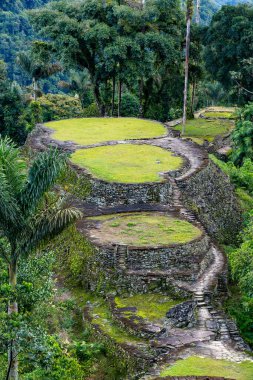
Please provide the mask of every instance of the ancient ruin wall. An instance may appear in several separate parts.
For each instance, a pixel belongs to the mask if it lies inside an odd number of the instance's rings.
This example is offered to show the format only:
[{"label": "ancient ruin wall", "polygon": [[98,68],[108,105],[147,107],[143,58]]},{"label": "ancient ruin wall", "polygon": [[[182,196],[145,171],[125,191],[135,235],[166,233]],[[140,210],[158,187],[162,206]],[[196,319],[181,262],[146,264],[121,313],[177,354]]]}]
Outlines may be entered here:
[{"label": "ancient ruin wall", "polygon": [[108,182],[92,178],[90,175],[89,180],[92,188],[90,196],[85,200],[88,202],[94,203],[99,206],[129,205],[136,204],[157,203],[173,205],[173,187],[170,182],[150,183],[141,183],[135,184]]},{"label": "ancient ruin wall", "polygon": [[232,186],[228,177],[210,160],[207,165],[189,177],[182,180],[178,179],[176,181],[181,191],[182,199],[186,207],[193,211],[207,231],[211,236],[221,243],[228,243],[233,242],[236,236],[240,232],[242,221],[241,214],[241,210],[235,195],[233,186]]}]

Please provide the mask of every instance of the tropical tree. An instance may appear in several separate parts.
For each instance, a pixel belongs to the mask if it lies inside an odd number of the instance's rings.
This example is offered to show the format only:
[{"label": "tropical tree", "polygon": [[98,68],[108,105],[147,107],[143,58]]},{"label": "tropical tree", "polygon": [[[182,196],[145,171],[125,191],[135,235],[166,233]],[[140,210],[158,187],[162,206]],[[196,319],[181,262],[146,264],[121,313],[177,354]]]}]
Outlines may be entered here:
[{"label": "tropical tree", "polygon": [[32,80],[33,96],[34,100],[36,100],[38,95],[40,92],[38,85],[39,80],[48,78],[57,73],[63,70],[59,63],[51,63],[50,49],[49,45],[43,42],[37,42],[39,41],[33,43],[32,50],[28,53],[22,52],[18,54],[17,59],[18,64],[26,73]]},{"label": "tropical tree", "polygon": [[[56,150],[52,150],[38,154],[28,169],[25,162],[22,158],[20,152],[8,138],[0,139],[0,254],[7,264],[9,269],[9,281],[13,294],[13,298],[9,303],[8,312],[10,316],[14,315],[18,313],[18,308],[17,299],[15,295],[17,283],[17,268],[19,260],[21,256],[26,257],[33,251],[47,241],[60,233],[69,225],[82,215],[80,212],[74,208],[68,205],[66,199],[62,198],[56,199],[51,199],[49,192],[59,175],[66,165],[66,155],[60,153]],[[18,380],[18,352],[16,348],[14,338],[9,348],[9,363],[7,379]]]},{"label": "tropical tree", "polygon": [[233,90],[234,94],[234,100],[243,104],[247,101],[253,100],[253,81],[252,70],[253,42],[253,7],[247,4],[242,4],[235,6],[223,6],[221,10],[214,16],[206,34],[206,39],[205,59],[206,67],[214,80],[220,81],[227,91]]},{"label": "tropical tree", "polygon": [[59,86],[64,89],[67,89],[77,94],[79,98],[81,105],[82,109],[88,106],[90,102],[89,103],[91,96],[91,83],[89,74],[87,70],[85,70],[80,72],[72,71],[70,73],[70,78],[68,82],[66,81],[61,81],[59,82]]}]

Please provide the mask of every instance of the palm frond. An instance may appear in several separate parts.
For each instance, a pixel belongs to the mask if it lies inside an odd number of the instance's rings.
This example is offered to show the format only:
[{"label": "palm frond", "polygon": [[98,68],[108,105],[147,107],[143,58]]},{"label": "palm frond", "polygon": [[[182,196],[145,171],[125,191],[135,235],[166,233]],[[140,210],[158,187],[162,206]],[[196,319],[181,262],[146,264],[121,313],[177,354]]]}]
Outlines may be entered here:
[{"label": "palm frond", "polygon": [[74,223],[78,219],[82,218],[82,212],[76,208],[66,205],[65,200],[60,200],[54,207],[45,214],[41,215],[39,220],[34,223],[33,230],[31,236],[25,236],[24,242],[20,246],[20,254],[28,254],[34,249],[41,245],[47,243],[51,239],[55,237],[61,233],[65,228]]},{"label": "palm frond", "polygon": [[23,212],[27,215],[34,211],[46,192],[54,185],[57,179],[66,165],[67,158],[66,154],[60,153],[57,149],[52,149],[47,152],[40,153],[37,157],[33,162],[29,170],[28,175],[28,182],[20,195],[20,201]]},{"label": "palm frond", "polygon": [[20,192],[24,186],[26,178],[26,166],[25,162],[21,157],[19,149],[15,145],[8,137],[4,137],[6,138],[0,139],[0,166],[5,174],[6,181],[7,181],[14,196],[20,193]]},{"label": "palm frond", "polygon": [[22,52],[18,54],[17,59],[17,63],[28,75],[33,76],[33,64],[32,60],[29,56],[29,55],[24,52]]},{"label": "palm frond", "polygon": [[20,160],[19,153],[10,139],[6,138],[4,139],[0,139],[0,222],[1,228],[5,231],[7,231],[14,226],[20,223],[23,219],[19,207],[17,200],[17,194],[20,192],[24,185],[25,174],[24,171],[24,162]]}]

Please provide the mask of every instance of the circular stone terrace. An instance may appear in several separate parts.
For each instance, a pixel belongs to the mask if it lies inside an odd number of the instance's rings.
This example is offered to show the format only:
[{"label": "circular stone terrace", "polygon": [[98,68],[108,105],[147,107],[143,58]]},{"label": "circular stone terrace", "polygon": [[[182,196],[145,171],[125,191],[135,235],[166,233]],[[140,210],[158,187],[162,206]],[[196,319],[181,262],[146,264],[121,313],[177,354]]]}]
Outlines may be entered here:
[{"label": "circular stone terrace", "polygon": [[168,128],[161,123],[153,121],[133,118],[86,118],[84,119],[73,119],[50,122],[39,126],[30,138],[30,145],[37,150],[44,150],[51,146],[55,146],[69,153],[71,163],[77,170],[88,178],[91,184],[91,194],[86,201],[101,207],[120,205],[147,204],[163,204],[173,206],[176,195],[172,183],[174,178],[180,179],[195,172],[207,162],[207,155],[191,142],[170,137]]},{"label": "circular stone terrace", "polygon": [[147,246],[152,247],[174,246],[188,243],[192,241],[200,238],[203,233],[200,229],[187,221],[171,214],[158,212],[133,212],[129,213],[124,213],[103,215],[87,218],[90,227],[89,230],[89,237],[99,245],[123,245],[139,247],[143,247]]}]

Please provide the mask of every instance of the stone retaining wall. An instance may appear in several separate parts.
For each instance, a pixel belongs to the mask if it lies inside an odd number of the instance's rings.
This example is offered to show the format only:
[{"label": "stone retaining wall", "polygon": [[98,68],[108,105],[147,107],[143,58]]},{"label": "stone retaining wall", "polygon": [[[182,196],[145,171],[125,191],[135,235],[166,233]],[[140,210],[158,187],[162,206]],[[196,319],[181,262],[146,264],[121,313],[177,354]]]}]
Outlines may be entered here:
[{"label": "stone retaining wall", "polygon": [[99,206],[129,205],[134,204],[157,203],[169,205],[173,205],[173,187],[171,183],[167,181],[166,182],[148,183],[139,183],[133,184],[123,183],[107,182],[89,177],[92,189],[90,195],[86,200],[88,202],[94,203]]},{"label": "stone retaining wall", "polygon": [[173,294],[185,297],[188,294],[177,287],[176,282],[181,280],[191,283],[197,280],[211,263],[213,259],[209,238],[205,234],[201,239],[179,246],[160,248],[143,248],[111,247],[96,247],[96,252],[92,259],[96,274],[90,278],[90,286],[93,291],[100,286],[99,292],[105,293],[109,290],[116,289],[119,294],[126,293],[146,293],[152,291],[161,291],[167,294]]},{"label": "stone retaining wall", "polygon": [[196,172],[186,179],[180,180],[175,180],[180,189],[185,206],[196,214],[202,224],[210,235],[221,243],[232,243],[239,232],[242,226],[241,210],[235,195],[233,186],[232,186],[228,177],[211,161],[209,161],[208,165]]}]

